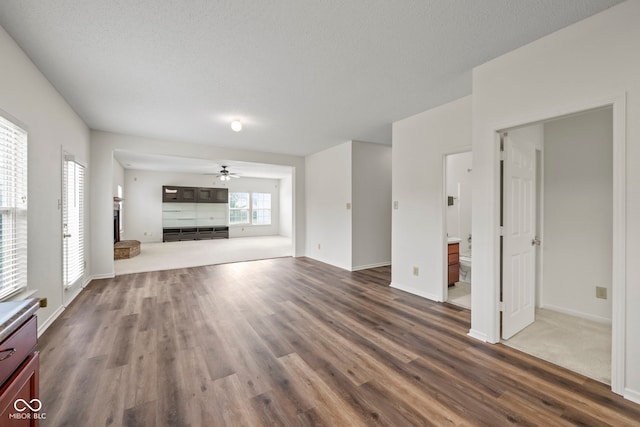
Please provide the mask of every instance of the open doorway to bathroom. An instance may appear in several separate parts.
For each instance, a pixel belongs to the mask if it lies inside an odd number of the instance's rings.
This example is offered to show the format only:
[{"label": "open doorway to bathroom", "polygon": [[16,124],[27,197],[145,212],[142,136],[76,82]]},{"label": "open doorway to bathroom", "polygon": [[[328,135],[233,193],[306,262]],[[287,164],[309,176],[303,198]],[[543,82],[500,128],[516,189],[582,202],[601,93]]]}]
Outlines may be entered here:
[{"label": "open doorway to bathroom", "polygon": [[472,240],[471,222],[472,170],[472,151],[467,151],[445,155],[445,205],[446,213],[445,217],[447,242],[447,268],[447,273],[445,291],[445,300],[449,303],[469,309],[471,308],[471,294],[472,272],[471,252]]}]

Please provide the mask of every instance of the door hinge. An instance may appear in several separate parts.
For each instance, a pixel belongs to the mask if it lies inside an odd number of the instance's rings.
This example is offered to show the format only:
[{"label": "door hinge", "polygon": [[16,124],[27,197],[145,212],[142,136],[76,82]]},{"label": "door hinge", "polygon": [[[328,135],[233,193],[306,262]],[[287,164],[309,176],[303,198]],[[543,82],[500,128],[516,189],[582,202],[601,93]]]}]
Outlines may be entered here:
[{"label": "door hinge", "polygon": [[500,312],[504,312],[504,303],[503,301],[499,301],[498,307]]},{"label": "door hinge", "polygon": [[508,134],[504,132],[500,134],[500,141],[499,154],[499,158],[502,162],[506,159],[505,152],[505,139]]},{"label": "door hinge", "polygon": [[504,236],[504,226],[499,226],[499,234],[500,236]]}]

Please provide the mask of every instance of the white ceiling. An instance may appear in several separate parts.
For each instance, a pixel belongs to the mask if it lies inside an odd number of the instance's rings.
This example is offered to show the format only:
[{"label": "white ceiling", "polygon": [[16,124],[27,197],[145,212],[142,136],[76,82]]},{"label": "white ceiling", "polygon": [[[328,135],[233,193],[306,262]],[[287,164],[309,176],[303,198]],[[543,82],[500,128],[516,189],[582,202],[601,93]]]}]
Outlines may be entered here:
[{"label": "white ceiling", "polygon": [[165,172],[173,172],[199,174],[216,174],[221,170],[223,165],[228,166],[229,171],[242,177],[278,179],[284,178],[292,175],[292,168],[288,166],[237,161],[223,160],[212,160],[141,153],[124,150],[116,150],[113,157],[126,169]]},{"label": "white ceiling", "polygon": [[[1,0],[0,23],[92,129],[253,150],[300,155],[310,154],[351,139],[390,144],[392,122],[471,93],[471,68],[611,6],[621,0],[332,0],[312,1],[290,0],[142,0],[130,1],[98,0]],[[230,130],[229,123],[234,117],[243,120],[246,129],[237,134]]]}]

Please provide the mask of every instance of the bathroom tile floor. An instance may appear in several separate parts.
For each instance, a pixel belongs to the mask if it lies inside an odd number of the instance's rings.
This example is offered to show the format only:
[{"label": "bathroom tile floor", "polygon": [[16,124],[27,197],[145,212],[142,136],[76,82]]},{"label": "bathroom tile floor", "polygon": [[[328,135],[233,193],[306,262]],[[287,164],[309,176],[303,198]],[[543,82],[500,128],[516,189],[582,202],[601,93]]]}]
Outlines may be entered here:
[{"label": "bathroom tile floor", "polygon": [[611,380],[611,325],[592,321],[545,309],[537,309],[535,322],[510,339],[502,342],[503,344],[535,356],[555,364],[582,374],[603,383],[610,384]]},{"label": "bathroom tile floor", "polygon": [[[512,338],[503,342],[503,344],[584,375],[588,377],[607,384],[611,383],[611,325],[592,321],[545,309],[536,309],[536,321]],[[448,288],[448,303],[471,309],[471,285],[466,282],[458,282],[453,286]]]},{"label": "bathroom tile floor", "polygon": [[448,288],[448,297],[447,302],[469,309],[471,308],[471,284],[467,282],[456,282],[455,285]]}]

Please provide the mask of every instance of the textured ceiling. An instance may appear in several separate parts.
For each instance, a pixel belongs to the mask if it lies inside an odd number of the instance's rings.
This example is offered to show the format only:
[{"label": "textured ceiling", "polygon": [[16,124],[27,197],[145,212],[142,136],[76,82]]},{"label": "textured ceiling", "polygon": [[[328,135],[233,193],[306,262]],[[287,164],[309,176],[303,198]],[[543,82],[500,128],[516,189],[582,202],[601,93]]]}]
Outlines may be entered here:
[{"label": "textured ceiling", "polygon": [[[0,23],[92,129],[253,150],[300,155],[306,155],[352,139],[390,144],[392,122],[471,93],[471,68],[615,4],[618,0],[277,0],[267,1],[245,0],[1,0]],[[229,120],[238,117],[244,122],[245,128],[240,134],[230,131]]]}]

